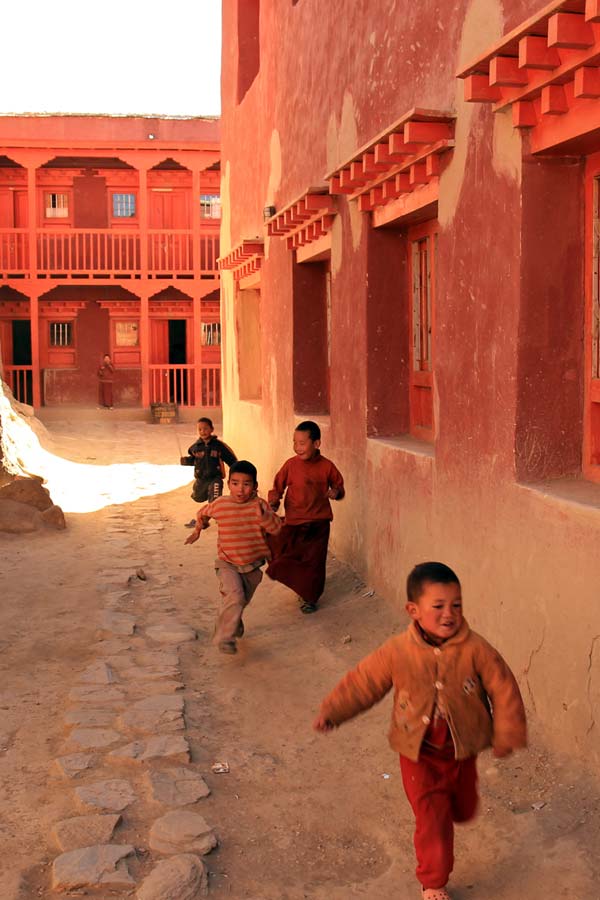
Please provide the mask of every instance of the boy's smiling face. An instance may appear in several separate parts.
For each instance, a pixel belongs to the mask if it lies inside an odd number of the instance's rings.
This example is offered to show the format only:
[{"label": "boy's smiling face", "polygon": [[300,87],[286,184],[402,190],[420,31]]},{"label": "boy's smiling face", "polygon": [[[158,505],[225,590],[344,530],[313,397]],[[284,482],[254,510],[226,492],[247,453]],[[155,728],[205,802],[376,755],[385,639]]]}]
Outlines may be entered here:
[{"label": "boy's smiling face", "polygon": [[252,497],[256,490],[257,486],[251,475],[243,473],[235,472],[230,477],[228,481],[228,485],[231,497],[238,503],[245,503]]},{"label": "boy's smiling face", "polygon": [[208,423],[204,422],[199,422],[197,426],[198,435],[200,439],[206,442],[209,440],[213,432],[213,430]]},{"label": "boy's smiling face", "polygon": [[461,589],[460,585],[454,582],[449,583],[425,582],[422,593],[417,601],[407,601],[406,609],[411,618],[418,623],[425,633],[437,643],[441,643],[457,634],[463,622]]},{"label": "boy's smiling face", "polygon": [[293,444],[293,449],[297,456],[304,460],[310,460],[316,453],[320,446],[320,440],[313,441],[310,436],[309,432],[300,430],[294,431]]}]

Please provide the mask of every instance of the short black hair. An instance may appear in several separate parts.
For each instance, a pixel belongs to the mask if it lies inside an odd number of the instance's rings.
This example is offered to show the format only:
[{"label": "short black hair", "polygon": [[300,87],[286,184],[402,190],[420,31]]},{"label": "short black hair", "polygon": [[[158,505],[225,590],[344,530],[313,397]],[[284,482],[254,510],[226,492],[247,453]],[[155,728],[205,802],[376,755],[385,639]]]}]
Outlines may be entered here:
[{"label": "short black hair", "polygon": [[302,422],[295,427],[295,431],[307,432],[313,442],[321,439],[321,432],[319,426],[314,422],[310,420],[307,420]]},{"label": "short black hair", "polygon": [[215,428],[211,419],[207,417],[202,417],[198,419],[198,424],[202,423],[206,423],[210,426],[211,430]]},{"label": "short black hair", "polygon": [[426,583],[438,583],[447,584],[456,583],[460,588],[460,582],[458,577],[454,571],[446,565],[439,562],[432,561],[421,563],[416,565],[409,574],[407,580],[407,596],[409,601],[417,603],[423,591]]},{"label": "short black hair", "polygon": [[251,476],[255,485],[257,485],[257,469],[252,463],[246,460],[238,460],[230,466],[228,482],[235,473],[243,474]]}]

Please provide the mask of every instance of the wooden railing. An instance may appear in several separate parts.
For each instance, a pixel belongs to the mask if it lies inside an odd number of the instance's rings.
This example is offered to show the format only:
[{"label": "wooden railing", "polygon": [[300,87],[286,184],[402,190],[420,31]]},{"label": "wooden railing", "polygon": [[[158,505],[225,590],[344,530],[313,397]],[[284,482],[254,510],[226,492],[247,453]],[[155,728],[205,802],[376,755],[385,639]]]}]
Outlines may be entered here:
[{"label": "wooden railing", "polygon": [[32,405],[33,401],[32,388],[33,368],[31,365],[27,366],[21,366],[3,365],[3,378],[10,388],[16,400],[26,404]]},{"label": "wooden railing", "polygon": [[[84,276],[97,275],[132,275],[141,273],[141,233],[135,230],[97,229],[45,229],[36,231],[36,258],[34,271],[42,275]],[[146,235],[148,254],[148,274],[216,276],[218,276],[217,259],[219,255],[219,235],[217,231],[201,234],[198,248],[194,248],[193,234],[191,230],[151,230]],[[34,265],[30,252],[30,236],[27,229],[0,229],[0,275],[29,273]]]},{"label": "wooden railing", "polygon": [[198,406],[207,407],[218,407],[221,403],[220,366],[201,367],[201,395],[197,399],[195,395],[195,384],[194,379],[195,365],[168,365],[150,365],[150,403],[174,403],[179,406],[188,407]]},{"label": "wooden railing", "polygon": [[29,235],[27,229],[0,229],[0,272],[8,274],[21,274],[29,271],[30,266],[29,257]]}]

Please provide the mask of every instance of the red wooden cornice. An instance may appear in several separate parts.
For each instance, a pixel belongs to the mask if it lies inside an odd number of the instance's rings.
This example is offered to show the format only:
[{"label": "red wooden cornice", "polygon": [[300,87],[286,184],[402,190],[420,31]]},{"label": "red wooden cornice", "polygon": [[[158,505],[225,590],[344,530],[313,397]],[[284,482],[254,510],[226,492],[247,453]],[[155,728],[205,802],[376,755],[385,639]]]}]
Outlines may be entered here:
[{"label": "red wooden cornice", "polygon": [[44,299],[39,301],[39,316],[43,318],[56,318],[57,316],[76,317],[77,313],[86,306],[86,301],[68,300],[58,299]]},{"label": "red wooden cornice", "polygon": [[326,234],[332,226],[337,209],[335,199],[327,193],[328,186],[308,188],[298,197],[266,221],[267,234],[274,237],[283,236],[287,238],[288,249],[294,249],[316,240]]},{"label": "red wooden cornice", "polygon": [[237,281],[260,270],[264,256],[264,241],[259,238],[254,238],[242,241],[225,256],[218,259],[217,263],[220,270],[232,270],[234,278]]},{"label": "red wooden cornice", "polygon": [[369,211],[411,191],[419,185],[428,183],[440,174],[443,154],[454,146],[454,116],[447,112],[413,108],[357,151],[343,163],[326,176],[331,194],[346,194],[351,199],[358,199],[360,211]]},{"label": "red wooden cornice", "polygon": [[600,97],[600,0],[555,0],[503,38],[457,74],[464,80],[464,94],[467,101],[492,103],[494,111],[511,108],[514,127],[534,129],[533,151],[541,151],[561,142],[571,140],[600,126],[600,118],[593,102]]}]

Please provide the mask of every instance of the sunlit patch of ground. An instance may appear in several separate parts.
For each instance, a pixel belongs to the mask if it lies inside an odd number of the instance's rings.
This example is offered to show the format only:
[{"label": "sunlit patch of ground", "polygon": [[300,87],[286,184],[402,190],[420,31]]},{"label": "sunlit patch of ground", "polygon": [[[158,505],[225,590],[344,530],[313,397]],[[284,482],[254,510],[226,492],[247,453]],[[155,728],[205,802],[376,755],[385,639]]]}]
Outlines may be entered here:
[{"label": "sunlit patch of ground", "polygon": [[2,426],[2,447],[6,469],[15,474],[36,474],[43,478],[54,503],[60,506],[64,512],[85,513],[101,509],[110,505],[135,501],[141,497],[169,492],[189,483],[191,470],[177,465],[159,465],[146,462],[93,465],[65,459],[43,447],[37,435],[32,429],[30,419],[20,414],[12,404],[0,381],[0,419]]}]

